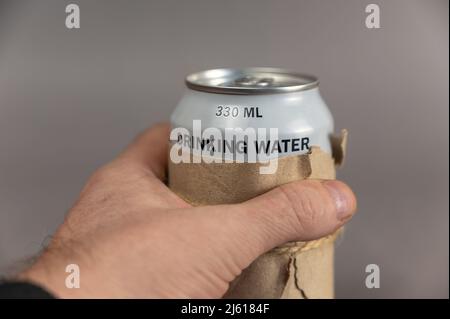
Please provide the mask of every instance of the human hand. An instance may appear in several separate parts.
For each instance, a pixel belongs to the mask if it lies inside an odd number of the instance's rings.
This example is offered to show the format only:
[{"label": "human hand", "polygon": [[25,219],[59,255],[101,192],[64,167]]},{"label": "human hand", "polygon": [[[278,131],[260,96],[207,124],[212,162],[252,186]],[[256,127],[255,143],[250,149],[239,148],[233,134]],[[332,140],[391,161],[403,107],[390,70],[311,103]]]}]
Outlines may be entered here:
[{"label": "human hand", "polygon": [[[60,298],[218,298],[223,296],[232,280],[258,256],[279,245],[294,240],[313,240],[331,233],[348,221],[356,210],[356,200],[351,190],[340,181],[298,181],[278,187],[267,193],[241,204],[193,207],[171,192],[164,183],[167,159],[169,129],[168,125],[158,125],[143,133],[117,158],[94,173],[81,193],[79,198],[56,233],[49,246],[31,267],[19,275],[20,279],[39,283]],[[80,269],[80,289],[68,289],[65,285],[67,264],[77,264]]]}]

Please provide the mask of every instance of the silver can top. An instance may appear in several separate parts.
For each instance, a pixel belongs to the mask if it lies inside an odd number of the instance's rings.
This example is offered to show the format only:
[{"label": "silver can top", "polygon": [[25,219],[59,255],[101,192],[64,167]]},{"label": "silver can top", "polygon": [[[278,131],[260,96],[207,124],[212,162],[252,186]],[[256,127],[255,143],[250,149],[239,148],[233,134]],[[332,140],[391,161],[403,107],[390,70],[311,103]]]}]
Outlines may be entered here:
[{"label": "silver can top", "polygon": [[240,69],[230,68],[212,69],[191,74],[186,77],[186,84],[190,89],[207,92],[225,94],[254,95],[265,94],[286,93],[306,90],[314,88],[318,86],[318,80],[315,76],[302,74],[279,68],[270,68],[257,67],[253,68],[244,68]]}]

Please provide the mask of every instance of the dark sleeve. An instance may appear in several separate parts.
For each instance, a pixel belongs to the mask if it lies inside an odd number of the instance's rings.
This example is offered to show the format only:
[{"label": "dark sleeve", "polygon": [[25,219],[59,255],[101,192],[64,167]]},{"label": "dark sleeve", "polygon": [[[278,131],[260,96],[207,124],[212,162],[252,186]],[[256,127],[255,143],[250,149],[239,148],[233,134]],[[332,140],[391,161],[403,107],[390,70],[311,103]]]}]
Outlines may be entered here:
[{"label": "dark sleeve", "polygon": [[0,282],[0,299],[54,299],[54,297],[47,291],[41,287],[37,285],[25,282]]}]

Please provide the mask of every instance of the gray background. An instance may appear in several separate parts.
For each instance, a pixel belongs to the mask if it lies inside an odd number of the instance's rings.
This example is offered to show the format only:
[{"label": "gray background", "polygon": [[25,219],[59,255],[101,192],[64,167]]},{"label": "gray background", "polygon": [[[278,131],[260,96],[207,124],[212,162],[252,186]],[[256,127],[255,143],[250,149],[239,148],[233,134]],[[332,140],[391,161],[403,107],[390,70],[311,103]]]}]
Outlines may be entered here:
[{"label": "gray background", "polygon": [[[336,281],[337,296],[357,298],[448,297],[448,155],[448,34],[448,1],[373,1],[381,6],[381,30],[365,29],[365,6],[371,1],[211,1],[75,1],[81,7],[81,30],[66,30],[64,22],[66,1],[0,1],[0,267],[4,267],[38,251],[47,235],[53,232],[75,199],[82,185],[95,168],[115,156],[137,132],[156,122],[167,119],[183,90],[183,77],[192,71],[221,66],[279,66],[316,74],[321,79],[321,90],[335,117],[337,128],[348,128],[350,132],[348,161],[338,175],[353,187],[359,198],[359,214],[354,218],[337,250]],[[365,265],[375,263],[381,267],[381,288],[369,290],[364,285]]]}]

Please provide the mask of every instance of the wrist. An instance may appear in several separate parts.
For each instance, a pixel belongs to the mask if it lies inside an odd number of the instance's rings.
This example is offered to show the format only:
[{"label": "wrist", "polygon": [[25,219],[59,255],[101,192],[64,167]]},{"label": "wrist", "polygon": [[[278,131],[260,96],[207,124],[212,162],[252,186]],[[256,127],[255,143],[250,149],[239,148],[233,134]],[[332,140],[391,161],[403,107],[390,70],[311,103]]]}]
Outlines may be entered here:
[{"label": "wrist", "polygon": [[[89,286],[84,283],[93,283],[93,281],[88,280],[89,272],[86,265],[85,259],[79,254],[75,254],[72,249],[69,253],[69,248],[63,249],[54,247],[45,251],[36,261],[32,266],[18,274],[15,279],[21,281],[27,282],[41,286],[57,298],[90,298],[94,297]],[[83,284],[81,282],[81,269],[83,269]]]}]

